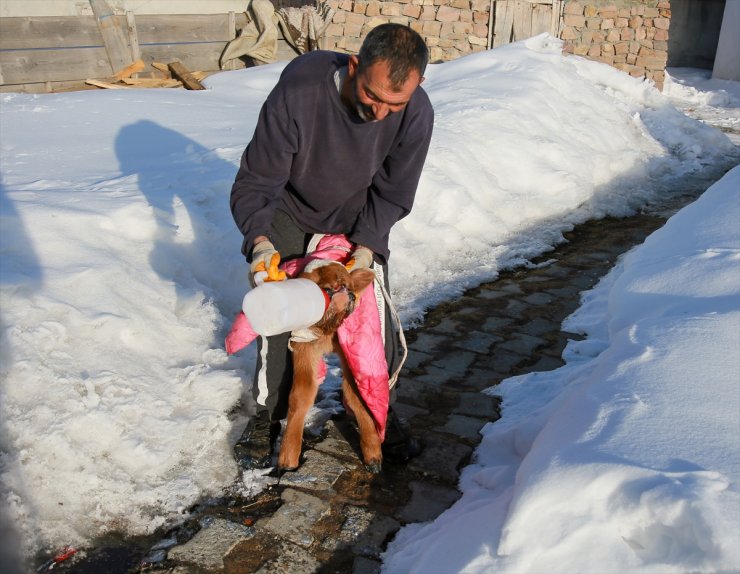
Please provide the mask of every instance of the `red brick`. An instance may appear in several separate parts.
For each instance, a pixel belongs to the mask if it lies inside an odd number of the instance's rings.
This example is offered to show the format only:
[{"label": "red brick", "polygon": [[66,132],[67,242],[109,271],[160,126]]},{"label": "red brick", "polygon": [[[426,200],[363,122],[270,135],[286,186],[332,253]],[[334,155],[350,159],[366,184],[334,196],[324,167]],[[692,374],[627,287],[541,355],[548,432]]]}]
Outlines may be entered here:
[{"label": "red brick", "polygon": [[380,9],[383,2],[376,1],[372,1],[368,3],[365,13],[367,17],[372,17],[380,15]]},{"label": "red brick", "polygon": [[381,8],[381,15],[388,16],[401,16],[401,8],[399,4],[388,2],[383,2]]},{"label": "red brick", "polygon": [[586,20],[584,16],[578,15],[569,15],[565,14],[563,20],[565,26],[581,27],[585,27]]},{"label": "red brick", "polygon": [[437,11],[436,20],[443,22],[454,22],[459,20],[460,16],[460,9],[452,8],[448,6],[440,6]]},{"label": "red brick", "polygon": [[655,28],[663,30],[668,30],[670,26],[670,19],[666,18],[655,18],[654,20],[654,24]]},{"label": "red brick", "polygon": [[418,19],[424,21],[429,20],[434,20],[436,15],[436,11],[434,7],[424,5],[421,13]]},{"label": "red brick", "polygon": [[567,26],[561,31],[560,38],[564,40],[573,40],[578,39],[580,35],[578,31],[573,27]]},{"label": "red brick", "polygon": [[584,7],[578,2],[574,1],[570,1],[565,4],[564,9],[564,14],[577,15],[584,15]]},{"label": "red brick", "polygon": [[403,7],[402,13],[403,15],[411,18],[415,18],[415,19],[419,17],[421,13],[421,6],[408,4]]}]

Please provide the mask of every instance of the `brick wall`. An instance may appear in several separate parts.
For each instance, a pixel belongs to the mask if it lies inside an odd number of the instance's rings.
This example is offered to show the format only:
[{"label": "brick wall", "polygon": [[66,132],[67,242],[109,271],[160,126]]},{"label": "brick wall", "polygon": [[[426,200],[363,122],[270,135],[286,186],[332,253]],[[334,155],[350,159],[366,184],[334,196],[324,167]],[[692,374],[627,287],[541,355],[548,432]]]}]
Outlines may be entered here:
[{"label": "brick wall", "polygon": [[[646,77],[662,88],[667,57],[668,31],[670,20],[670,2],[666,0],[565,0],[560,36],[565,42],[564,51],[610,64],[636,77]],[[325,48],[356,54],[368,30],[382,23],[394,22],[409,26],[421,34],[429,47],[432,62],[449,61],[470,53],[487,49],[489,33],[490,0],[397,0],[389,3],[371,0],[328,0],[328,4],[337,11],[326,33]]]},{"label": "brick wall", "polygon": [[369,30],[382,23],[392,22],[410,26],[424,38],[430,50],[430,62],[438,62],[452,60],[469,53],[485,50],[488,42],[489,0],[397,0],[393,2],[383,2],[372,0],[329,0],[328,4],[337,11],[326,33],[326,48],[353,53],[358,51],[363,39]]},{"label": "brick wall", "polygon": [[660,90],[665,78],[670,20],[670,2],[666,0],[617,1],[611,0],[570,0],[564,4],[563,25],[560,36],[565,42],[564,51],[609,64],[636,77],[644,77],[653,81]]}]

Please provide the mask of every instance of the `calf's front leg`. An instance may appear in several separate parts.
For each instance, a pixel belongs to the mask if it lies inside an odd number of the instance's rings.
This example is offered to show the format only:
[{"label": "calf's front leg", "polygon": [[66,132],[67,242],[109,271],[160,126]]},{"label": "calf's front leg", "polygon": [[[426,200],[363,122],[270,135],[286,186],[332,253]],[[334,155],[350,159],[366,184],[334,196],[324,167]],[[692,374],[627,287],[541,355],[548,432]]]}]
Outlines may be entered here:
[{"label": "calf's front leg", "polygon": [[314,369],[317,358],[310,347],[311,343],[294,343],[293,358],[294,373],[293,382],[289,398],[289,407],[286,427],[281,444],[277,467],[282,471],[296,470],[299,465],[302,443],[303,432],[306,414],[314,403],[318,389],[318,382],[315,377]]}]

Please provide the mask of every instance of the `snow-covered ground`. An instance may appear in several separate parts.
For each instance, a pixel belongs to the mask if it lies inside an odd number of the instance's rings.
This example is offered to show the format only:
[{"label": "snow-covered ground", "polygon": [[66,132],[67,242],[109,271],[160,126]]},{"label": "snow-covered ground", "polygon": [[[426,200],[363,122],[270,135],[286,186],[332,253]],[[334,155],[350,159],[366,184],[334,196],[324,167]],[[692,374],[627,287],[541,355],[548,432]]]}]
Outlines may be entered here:
[{"label": "snow-covered ground", "polygon": [[[240,474],[230,448],[246,422],[238,401],[249,395],[254,350],[228,358],[222,340],[248,286],[239,235],[228,211],[228,195],[241,153],[251,135],[260,105],[285,64],[212,75],[206,91],[127,90],[0,96],[0,398],[2,511],[24,551],[86,542],[109,529],[141,534],[182,519],[182,511],[197,499],[230,488],[258,489],[253,476]],[[700,212],[716,235],[696,236],[695,253],[668,254],[661,273],[627,259],[609,281],[635,293],[610,299],[604,286],[568,328],[585,330],[590,337],[568,349],[568,365],[555,373],[505,382],[504,419],[487,429],[475,464],[462,475],[463,498],[439,522],[404,529],[387,555],[387,571],[402,572],[411,564],[434,564],[437,571],[537,571],[547,559],[554,570],[591,572],[595,563],[655,568],[661,558],[674,571],[740,568],[736,555],[722,545],[738,534],[738,423],[726,420],[738,397],[721,384],[739,371],[729,349],[738,326],[726,309],[738,305],[737,227],[719,225],[737,205],[736,184]],[[710,166],[738,164],[740,157],[727,135],[678,111],[675,106],[717,110],[738,121],[737,83],[704,89],[704,81],[671,84],[670,100],[647,84],[604,65],[560,54],[560,41],[544,36],[429,68],[424,85],[436,109],[435,133],[413,213],[397,225],[391,237],[393,294],[406,324],[421,321],[426,308],[550,249],[575,223],[605,215],[624,215],[672,190],[670,183]],[[678,270],[697,265],[718,277],[690,283]],[[685,380],[693,372],[702,379],[700,403]],[[698,456],[699,445],[726,452],[724,456]],[[701,352],[686,348],[704,327]],[[692,226],[679,235],[688,242]],[[681,377],[663,374],[677,368]]]},{"label": "snow-covered ground", "polygon": [[631,252],[592,290],[583,295],[583,306],[563,323],[566,331],[586,334],[586,340],[569,343],[563,355],[567,365],[559,369],[511,378],[487,391],[504,397],[502,419],[486,426],[473,463],[461,474],[462,498],[431,524],[407,526],[397,535],[385,557],[384,573],[429,574],[503,572],[560,573],[637,573],[736,572],[740,570],[740,280],[740,165]]}]

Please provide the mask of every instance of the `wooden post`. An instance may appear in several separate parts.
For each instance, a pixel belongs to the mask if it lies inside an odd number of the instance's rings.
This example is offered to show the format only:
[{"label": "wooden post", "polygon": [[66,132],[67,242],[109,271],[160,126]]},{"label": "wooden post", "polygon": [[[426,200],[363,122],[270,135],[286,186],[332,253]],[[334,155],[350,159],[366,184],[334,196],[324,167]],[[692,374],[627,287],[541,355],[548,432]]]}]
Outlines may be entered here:
[{"label": "wooden post", "polygon": [[561,26],[563,14],[563,7],[564,5],[562,0],[553,0],[552,9],[552,14],[551,33],[554,37],[559,38],[560,36]]},{"label": "wooden post", "polygon": [[[229,26],[228,35],[229,39],[232,40],[236,38],[236,19],[234,10],[228,13],[228,28]],[[232,59],[230,62],[230,69],[235,71],[236,67],[236,59]]]},{"label": "wooden post", "polygon": [[141,53],[138,40],[138,35],[136,27],[134,12],[132,11],[127,11],[126,15],[128,30],[129,37],[131,45],[131,50],[134,61],[135,60],[141,59]]},{"label": "wooden post", "polygon": [[490,50],[493,44],[493,32],[494,18],[495,0],[490,0],[489,7],[488,32],[487,45],[487,49]]},{"label": "wooden post", "polygon": [[111,67],[114,74],[120,70],[131,64],[134,60],[128,46],[124,32],[113,12],[109,6],[106,0],[89,0],[91,6],[100,30]]}]

